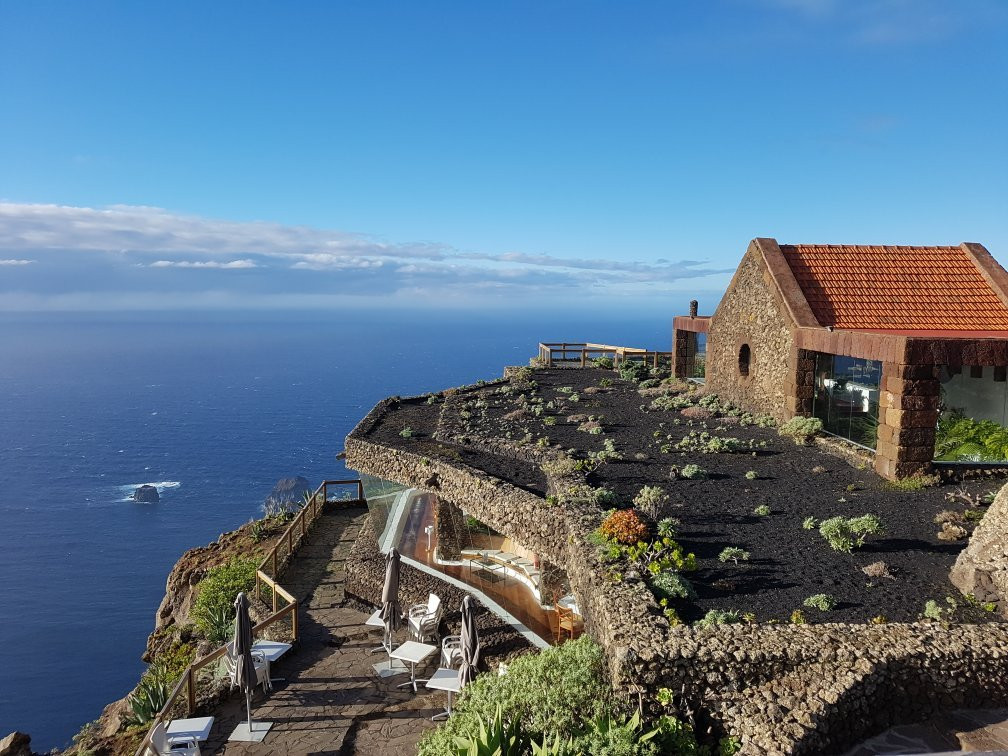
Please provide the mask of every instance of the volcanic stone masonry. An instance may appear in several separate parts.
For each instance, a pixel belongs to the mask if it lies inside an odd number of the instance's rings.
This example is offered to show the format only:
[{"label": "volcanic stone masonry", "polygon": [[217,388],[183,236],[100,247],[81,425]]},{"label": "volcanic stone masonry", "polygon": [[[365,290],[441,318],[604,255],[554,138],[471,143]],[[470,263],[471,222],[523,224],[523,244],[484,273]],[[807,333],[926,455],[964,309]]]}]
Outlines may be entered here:
[{"label": "volcanic stone masonry", "polygon": [[[613,582],[587,537],[596,523],[573,506],[548,501],[455,460],[434,459],[370,441],[366,437],[396,400],[380,402],[346,439],[347,465],[353,469],[434,493],[459,504],[483,521],[566,568],[573,592],[584,609],[586,631],[604,647],[613,687],[627,693],[655,693],[661,686],[680,692],[726,733],[740,739],[743,754],[807,754],[840,751],[888,727],[916,721],[946,709],[1008,706],[1008,627],[1001,624],[967,625],[930,622],[871,625],[839,624],[793,625],[722,625],[707,629],[669,625],[642,580],[630,574]],[[1008,560],[1004,534],[1008,525],[1008,487],[992,508],[991,520],[982,524],[961,561],[986,563],[1002,573]],[[551,491],[571,482],[550,480]],[[354,568],[348,564],[348,587],[354,583]],[[377,550],[372,536],[365,550]],[[1003,577],[991,582],[1003,587]]]}]

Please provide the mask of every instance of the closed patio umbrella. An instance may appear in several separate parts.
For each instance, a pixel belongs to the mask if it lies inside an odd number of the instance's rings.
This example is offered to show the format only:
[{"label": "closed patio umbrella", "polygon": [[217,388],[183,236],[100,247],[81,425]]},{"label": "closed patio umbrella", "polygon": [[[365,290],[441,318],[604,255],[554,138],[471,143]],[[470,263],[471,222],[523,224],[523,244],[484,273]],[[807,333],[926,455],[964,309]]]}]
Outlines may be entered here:
[{"label": "closed patio umbrella", "polygon": [[258,682],[258,678],[252,653],[253,639],[252,623],[249,614],[249,603],[245,593],[241,592],[237,595],[234,606],[236,610],[235,629],[233,644],[235,659],[235,672],[234,683],[246,694],[247,730],[243,730],[241,725],[235,730],[230,739],[257,742],[262,740],[272,723],[260,722],[253,728],[250,703],[252,693]]},{"label": "closed patio umbrella", "polygon": [[400,568],[400,556],[397,550],[393,548],[389,552],[386,558],[386,569],[382,595],[381,618],[385,624],[387,642],[391,645],[391,636],[394,631],[398,630],[401,624],[402,612],[398,599]]},{"label": "closed patio umbrella", "polygon": [[473,605],[474,601],[472,597],[467,595],[463,600],[461,608],[461,621],[460,646],[461,662],[458,675],[460,686],[464,686],[476,678],[481,651],[480,643],[476,626]]}]

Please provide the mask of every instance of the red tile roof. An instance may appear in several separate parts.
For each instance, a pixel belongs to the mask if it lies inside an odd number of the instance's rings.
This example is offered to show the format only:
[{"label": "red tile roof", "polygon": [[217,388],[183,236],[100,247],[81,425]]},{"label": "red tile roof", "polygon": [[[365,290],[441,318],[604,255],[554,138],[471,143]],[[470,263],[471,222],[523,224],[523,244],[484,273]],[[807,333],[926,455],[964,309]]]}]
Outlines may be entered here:
[{"label": "red tile roof", "polygon": [[1008,310],[964,249],[958,246],[914,247],[902,246],[819,245],[780,245],[781,250],[820,325],[842,329],[887,330],[1008,331]]}]

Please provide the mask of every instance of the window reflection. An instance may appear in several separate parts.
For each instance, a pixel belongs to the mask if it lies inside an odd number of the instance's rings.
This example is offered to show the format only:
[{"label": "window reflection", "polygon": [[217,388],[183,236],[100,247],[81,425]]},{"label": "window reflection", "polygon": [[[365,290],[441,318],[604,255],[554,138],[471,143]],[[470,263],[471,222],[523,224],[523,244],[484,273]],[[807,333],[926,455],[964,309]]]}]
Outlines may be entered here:
[{"label": "window reflection", "polygon": [[944,366],[938,366],[937,373],[940,386],[940,405],[941,413],[936,436],[935,459],[940,461],[967,462],[1003,461],[1008,459],[1008,430],[1005,426],[1008,413],[1008,386],[1005,368],[992,366]]},{"label": "window reflection", "polygon": [[875,449],[877,440],[879,388],[881,377],[881,362],[837,355],[818,353],[816,357],[815,374],[815,392],[813,402],[813,415],[823,421],[824,431],[844,438],[871,449]]}]

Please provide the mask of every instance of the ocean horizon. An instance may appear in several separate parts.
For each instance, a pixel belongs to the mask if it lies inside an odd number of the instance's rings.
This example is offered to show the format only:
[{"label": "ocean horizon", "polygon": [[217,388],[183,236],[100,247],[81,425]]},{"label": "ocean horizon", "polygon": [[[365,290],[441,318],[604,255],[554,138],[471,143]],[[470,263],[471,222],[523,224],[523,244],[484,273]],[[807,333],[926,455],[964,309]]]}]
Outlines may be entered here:
[{"label": "ocean horizon", "polygon": [[[0,736],[16,729],[30,734],[35,751],[67,746],[82,725],[97,718],[105,705],[129,693],[145,667],[140,659],[172,566],[183,552],[263,514],[260,506],[278,479],[302,475],[314,484],[349,473],[338,459],[346,435],[377,401],[387,396],[416,394],[500,376],[505,365],[527,363],[541,340],[588,340],[670,350],[672,307],[666,316],[628,312],[616,318],[599,313],[341,311],[337,312],[2,314],[0,323],[0,520],[8,537],[0,565],[0,666],[6,674],[0,693]],[[162,498],[156,505],[131,501],[132,491],[141,484],[156,485]]]}]

